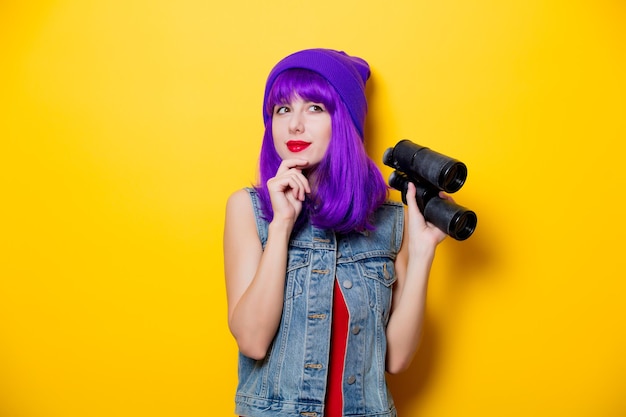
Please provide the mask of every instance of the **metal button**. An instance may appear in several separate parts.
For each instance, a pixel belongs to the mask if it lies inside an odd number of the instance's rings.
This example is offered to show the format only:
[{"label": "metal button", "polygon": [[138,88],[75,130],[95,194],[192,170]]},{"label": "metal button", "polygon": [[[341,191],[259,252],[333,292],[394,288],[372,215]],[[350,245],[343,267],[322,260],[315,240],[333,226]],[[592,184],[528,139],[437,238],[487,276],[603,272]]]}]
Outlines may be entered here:
[{"label": "metal button", "polygon": [[361,330],[360,326],[356,325],[352,328],[352,331],[351,329],[352,334],[357,335],[360,331]]},{"label": "metal button", "polygon": [[347,382],[347,383],[351,385],[355,383],[356,381],[356,377],[353,375],[352,375],[348,377]]},{"label": "metal button", "polygon": [[348,289],[352,288],[352,284],[353,285],[351,281],[347,280],[344,280],[342,284],[344,288]]}]

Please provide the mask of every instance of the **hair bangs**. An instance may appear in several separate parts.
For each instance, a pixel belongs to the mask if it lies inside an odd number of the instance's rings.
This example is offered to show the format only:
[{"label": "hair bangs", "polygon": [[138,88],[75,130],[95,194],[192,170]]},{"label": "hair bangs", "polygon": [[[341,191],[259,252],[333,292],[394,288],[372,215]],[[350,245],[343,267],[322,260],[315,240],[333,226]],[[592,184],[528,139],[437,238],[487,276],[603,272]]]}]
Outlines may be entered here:
[{"label": "hair bangs", "polygon": [[314,72],[303,69],[293,69],[281,73],[276,79],[269,94],[266,104],[265,112],[271,116],[275,105],[280,105],[287,104],[297,97],[310,102],[323,104],[332,117],[336,107],[336,94],[333,89],[325,79],[320,75]]}]

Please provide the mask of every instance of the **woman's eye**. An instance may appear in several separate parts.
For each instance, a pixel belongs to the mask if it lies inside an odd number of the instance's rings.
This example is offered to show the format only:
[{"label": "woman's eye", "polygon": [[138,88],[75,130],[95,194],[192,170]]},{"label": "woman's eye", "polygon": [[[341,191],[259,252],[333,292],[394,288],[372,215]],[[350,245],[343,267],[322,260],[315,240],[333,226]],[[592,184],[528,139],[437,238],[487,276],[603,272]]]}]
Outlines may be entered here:
[{"label": "woman's eye", "polygon": [[325,111],[324,108],[320,105],[315,104],[310,106],[310,110],[316,112],[323,112]]}]

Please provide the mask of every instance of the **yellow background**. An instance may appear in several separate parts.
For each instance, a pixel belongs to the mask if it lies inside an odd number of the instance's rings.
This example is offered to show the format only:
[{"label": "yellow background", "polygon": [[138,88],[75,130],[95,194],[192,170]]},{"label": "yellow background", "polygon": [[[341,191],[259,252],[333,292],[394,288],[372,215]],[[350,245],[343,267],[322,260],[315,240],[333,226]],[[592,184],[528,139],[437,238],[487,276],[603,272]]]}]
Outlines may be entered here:
[{"label": "yellow background", "polygon": [[341,49],[368,59],[373,73],[368,89],[370,109],[366,130],[368,149],[378,163],[385,149],[405,137],[466,162],[469,178],[455,199],[479,214],[477,232],[467,242],[446,241],[441,247],[432,273],[424,344],[410,371],[390,380],[401,416],[626,416],[626,275],[624,271],[625,206],[622,200],[626,130],[626,4],[622,0],[328,1],[315,2],[90,0],[24,1],[0,1],[0,417],[232,416],[236,373],[236,346],[227,329],[221,245],[225,199],[232,191],[254,181],[262,128],[261,102],[265,78],[274,62],[297,49],[320,46]]}]

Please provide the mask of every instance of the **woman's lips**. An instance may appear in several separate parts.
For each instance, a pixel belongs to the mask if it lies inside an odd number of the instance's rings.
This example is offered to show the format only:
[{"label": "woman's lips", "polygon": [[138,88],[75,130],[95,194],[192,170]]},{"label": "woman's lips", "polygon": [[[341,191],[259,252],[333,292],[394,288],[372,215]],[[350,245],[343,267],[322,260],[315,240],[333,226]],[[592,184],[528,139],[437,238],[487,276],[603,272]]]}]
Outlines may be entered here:
[{"label": "woman's lips", "polygon": [[286,145],[290,152],[292,152],[296,153],[302,151],[308,147],[311,143],[302,141],[295,141],[291,140],[293,141],[288,141]]}]

